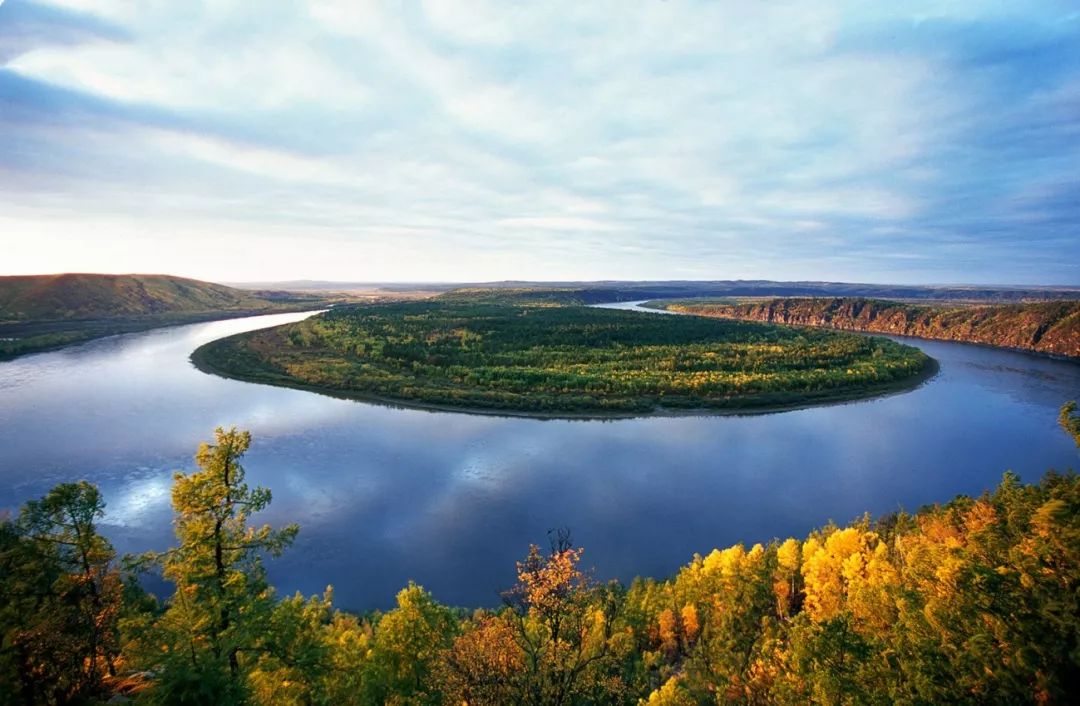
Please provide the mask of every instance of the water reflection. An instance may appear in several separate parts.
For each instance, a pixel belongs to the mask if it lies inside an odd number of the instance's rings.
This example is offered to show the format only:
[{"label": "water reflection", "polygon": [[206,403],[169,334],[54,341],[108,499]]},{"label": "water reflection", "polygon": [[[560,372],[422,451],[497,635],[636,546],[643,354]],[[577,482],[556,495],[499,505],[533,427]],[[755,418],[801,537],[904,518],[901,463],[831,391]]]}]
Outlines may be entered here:
[{"label": "water reflection", "polygon": [[806,531],[817,524],[946,499],[958,492],[976,493],[996,482],[1008,467],[1033,480],[1047,468],[1075,466],[1077,451],[1056,426],[1057,409],[1065,400],[1080,397],[1080,365],[972,346],[922,341],[916,343],[942,363],[938,378],[913,392],[864,402],[758,416],[630,419],[606,422],[514,419],[395,409],[206,376],[191,367],[187,357],[198,344],[235,332],[295,320],[299,314],[192,325],[108,339],[0,364],[0,507],[14,507],[61,481],[86,478],[101,485],[109,505],[109,534],[123,552],[165,547],[171,540],[168,493],[174,469],[191,469],[193,449],[219,424],[251,428],[255,440],[246,462],[250,482],[269,486],[275,494],[266,521],[302,523],[297,546],[269,567],[280,590],[314,592],[333,582],[338,603],[357,608],[385,607],[408,578],[424,583],[444,602],[471,605],[496,602],[497,591],[512,582],[513,562],[551,527],[569,525],[600,578],[669,574],[694,553],[739,541],[752,542]]}]

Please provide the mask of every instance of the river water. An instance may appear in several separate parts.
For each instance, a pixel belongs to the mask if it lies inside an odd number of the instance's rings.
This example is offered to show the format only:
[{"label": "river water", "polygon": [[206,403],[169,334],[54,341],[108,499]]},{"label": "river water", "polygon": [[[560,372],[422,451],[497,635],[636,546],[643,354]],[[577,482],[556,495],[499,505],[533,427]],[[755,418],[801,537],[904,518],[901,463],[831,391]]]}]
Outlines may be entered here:
[{"label": "river water", "polygon": [[273,523],[300,522],[298,543],[281,558],[268,561],[271,579],[281,592],[316,592],[333,583],[336,604],[356,609],[385,608],[410,578],[450,605],[493,605],[514,579],[514,562],[553,527],[568,526],[598,579],[669,575],[696,553],[736,543],[799,536],[831,519],[844,523],[868,511],[877,514],[983,491],[1010,468],[1031,482],[1048,469],[1077,467],[1077,449],[1056,425],[1057,410],[1064,401],[1080,397],[1080,365],[1017,353],[955,343],[910,341],[941,362],[940,375],[914,391],[868,401],[763,415],[664,417],[602,421],[533,420],[402,409],[223,379],[196,371],[187,358],[196,346],[225,335],[301,319],[300,313],[197,324],[120,336],[0,363],[0,509],[14,510],[59,482],[85,478],[101,486],[109,507],[103,529],[121,552],[166,548],[172,540],[169,494],[173,471],[193,469],[192,453],[217,425],[250,428],[255,440],[245,460],[249,483],[271,487],[275,501],[260,519]]}]

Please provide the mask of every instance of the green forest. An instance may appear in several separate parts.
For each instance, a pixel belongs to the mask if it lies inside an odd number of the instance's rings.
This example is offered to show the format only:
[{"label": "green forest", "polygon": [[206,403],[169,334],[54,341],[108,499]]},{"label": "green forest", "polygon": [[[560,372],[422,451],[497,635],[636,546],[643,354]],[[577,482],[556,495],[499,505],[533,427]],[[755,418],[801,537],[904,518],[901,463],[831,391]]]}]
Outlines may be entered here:
[{"label": "green forest", "polygon": [[233,336],[201,346],[192,357],[202,369],[242,379],[404,403],[510,413],[620,414],[649,413],[659,410],[767,408],[863,397],[910,385],[934,369],[933,361],[916,349],[881,338],[753,323],[646,314],[562,304],[577,301],[575,292],[457,292],[431,300],[341,307],[295,324]]},{"label": "green forest", "polygon": [[[270,490],[247,485],[241,460],[252,439],[247,432],[220,429],[196,454],[197,471],[176,474],[172,491],[176,545],[165,551],[120,559],[97,527],[107,512],[99,491],[87,482],[61,484],[0,526],[0,705],[89,704],[127,700],[145,704],[368,705],[489,705],[898,704],[1069,703],[1080,688],[1080,477],[1051,471],[1033,485],[1008,472],[994,490],[920,510],[819,528],[803,538],[731,547],[695,557],[669,579],[636,578],[629,586],[597,581],[586,568],[588,557],[564,529],[552,532],[547,548],[528,548],[499,607],[471,611],[447,607],[412,582],[401,590],[392,611],[359,614],[335,608],[330,587],[323,596],[277,596],[266,580],[264,562],[288,549],[300,528],[253,526],[251,516],[271,503]],[[174,588],[163,600],[142,591],[136,578],[144,571],[159,571]],[[1061,409],[1060,424],[1080,446],[1080,419],[1073,403]]]},{"label": "green forest", "polygon": [[1080,301],[1045,301],[1003,304],[937,303],[910,303],[852,297],[770,298],[746,300],[676,300],[649,302],[647,306],[696,315],[731,319],[812,326],[975,343],[1075,358],[1080,358]]}]

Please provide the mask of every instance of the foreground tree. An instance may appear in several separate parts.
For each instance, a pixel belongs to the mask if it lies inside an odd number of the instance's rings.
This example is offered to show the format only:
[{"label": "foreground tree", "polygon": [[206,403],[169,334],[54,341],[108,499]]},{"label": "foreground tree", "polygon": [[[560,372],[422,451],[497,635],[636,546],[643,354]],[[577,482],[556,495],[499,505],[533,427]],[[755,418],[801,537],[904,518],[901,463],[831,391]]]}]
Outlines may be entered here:
[{"label": "foreground tree", "polygon": [[142,662],[157,674],[150,696],[157,701],[171,704],[204,703],[227,704],[244,702],[248,697],[247,675],[263,653],[270,649],[275,601],[262,564],[262,554],[279,555],[293,540],[298,530],[295,524],[276,531],[267,526],[256,528],[248,525],[250,515],[266,507],[272,499],[269,489],[248,487],[244,481],[244,470],[239,461],[250,445],[250,433],[217,428],[214,444],[202,444],[195,457],[200,470],[189,475],[177,474],[172,494],[178,547],[148,558],[161,566],[164,577],[176,586],[163,614],[139,634]]},{"label": "foreground tree", "polygon": [[366,689],[370,703],[378,704],[419,706],[425,705],[435,706],[443,701],[436,680],[432,678],[433,671],[451,644],[457,631],[457,622],[450,610],[440,604],[423,588],[410,582],[408,586],[397,594],[397,607],[382,617],[377,624]]},{"label": "foreground tree", "polygon": [[1073,438],[1078,448],[1080,448],[1080,415],[1076,414],[1077,403],[1074,400],[1065,404],[1061,409],[1059,415],[1059,423],[1064,430]]},{"label": "foreground tree", "polygon": [[517,643],[513,622],[508,614],[495,615],[480,611],[463,626],[462,634],[457,637],[440,667],[440,679],[447,702],[467,704],[471,706],[498,706],[519,701],[518,696],[524,690],[522,685],[525,663],[524,652]]},{"label": "foreground tree", "polygon": [[613,669],[612,629],[617,607],[617,599],[613,592],[594,587],[578,567],[583,550],[573,546],[568,531],[560,530],[552,536],[550,553],[544,555],[536,545],[531,546],[528,556],[517,565],[519,583],[504,596],[514,637],[523,658],[524,670],[520,676],[518,701],[533,706],[556,706],[573,703],[619,703],[619,680],[609,678]]},{"label": "foreground tree", "polygon": [[329,588],[323,597],[305,598],[298,593],[277,603],[269,617],[269,623],[266,627],[266,640],[248,676],[249,696],[252,703],[270,706],[307,706],[315,704],[346,704],[358,702],[328,697],[326,681],[332,670],[331,655],[334,649],[333,640],[327,628],[331,621],[331,602],[332,592]]},{"label": "foreground tree", "polygon": [[87,700],[103,695],[107,676],[114,674],[119,648],[117,625],[122,599],[122,580],[114,564],[115,554],[110,543],[97,532],[96,521],[104,515],[104,503],[97,488],[86,482],[59,484],[42,499],[27,503],[16,520],[0,525],[0,629],[4,638],[0,647],[0,677],[10,688],[0,688],[0,704],[62,704]]}]

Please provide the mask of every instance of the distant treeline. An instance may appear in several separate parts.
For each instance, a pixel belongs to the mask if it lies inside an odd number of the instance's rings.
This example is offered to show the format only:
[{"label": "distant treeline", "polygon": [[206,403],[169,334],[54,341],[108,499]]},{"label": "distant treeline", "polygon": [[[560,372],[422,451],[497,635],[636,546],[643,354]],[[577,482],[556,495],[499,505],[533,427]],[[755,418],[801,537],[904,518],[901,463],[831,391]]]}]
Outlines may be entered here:
[{"label": "distant treeline", "polygon": [[956,306],[905,303],[859,298],[780,298],[739,302],[680,301],[650,302],[649,306],[710,317],[811,326],[977,343],[1069,357],[1080,358],[1080,301],[1065,301],[1002,305]]},{"label": "distant treeline", "polygon": [[[583,568],[583,552],[565,531],[552,532],[549,550],[531,547],[498,609],[451,610],[414,583],[399,592],[394,610],[358,615],[333,608],[332,594],[278,598],[267,581],[262,559],[288,549],[299,529],[251,526],[250,516],[269,505],[270,491],[247,486],[240,461],[250,442],[248,433],[220,430],[196,455],[199,471],[175,476],[172,496],[177,545],[166,551],[120,560],[98,528],[106,510],[98,489],[86,482],[60,485],[0,526],[0,705],[116,703],[295,706],[406,705],[530,706],[756,704],[1069,704],[1080,691],[1080,476],[1052,472],[1031,486],[1008,472],[995,491],[920,510],[815,530],[806,537],[717,550],[696,557],[669,580],[636,579],[628,586],[595,582]],[[143,570],[160,571],[174,588],[163,601],[140,590],[135,577]],[[1060,421],[1080,446],[1080,419],[1067,404]]]},{"label": "distant treeline", "polygon": [[339,282],[297,282],[261,283],[264,287],[314,291],[341,291],[376,287],[385,292],[405,293],[418,291],[440,293],[465,290],[476,291],[566,291],[579,293],[582,303],[611,302],[654,298],[752,296],[820,296],[867,297],[891,299],[1010,302],[1080,299],[1080,288],[1045,286],[966,286],[902,285],[809,281],[734,280],[663,280],[641,281],[610,280],[606,281],[509,281],[463,284],[429,283],[406,284]]}]

